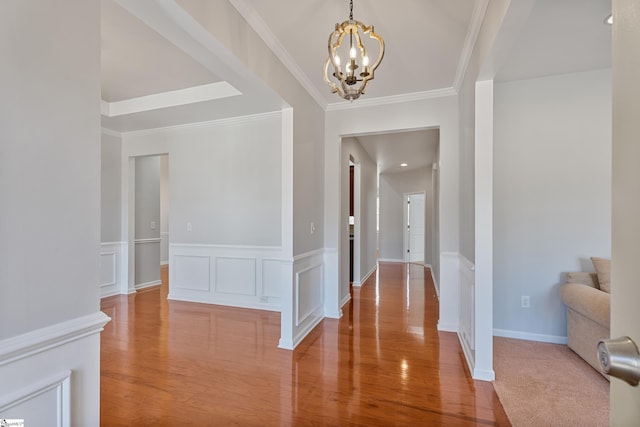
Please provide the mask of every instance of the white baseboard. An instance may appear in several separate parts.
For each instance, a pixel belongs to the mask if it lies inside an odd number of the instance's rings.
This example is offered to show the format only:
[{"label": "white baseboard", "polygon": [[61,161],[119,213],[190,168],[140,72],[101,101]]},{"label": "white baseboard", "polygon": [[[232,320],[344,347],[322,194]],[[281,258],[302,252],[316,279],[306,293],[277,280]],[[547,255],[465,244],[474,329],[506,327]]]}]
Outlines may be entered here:
[{"label": "white baseboard", "polygon": [[379,258],[378,261],[379,262],[400,263],[404,263],[406,262],[402,259],[383,258]]},{"label": "white baseboard", "polygon": [[153,281],[147,282],[140,284],[136,284],[135,287],[136,290],[144,289],[150,287],[154,286],[161,285],[162,281],[160,280],[157,280]]},{"label": "white baseboard", "polygon": [[377,269],[377,265],[376,265],[359,281],[355,281],[353,282],[353,286],[360,287],[363,285],[376,270]]},{"label": "white baseboard", "polygon": [[548,335],[526,332],[509,330],[497,329],[493,329],[493,335],[500,337],[517,339],[531,341],[543,342],[557,344],[567,344],[567,337],[563,336]]},{"label": "white baseboard", "polygon": [[433,269],[430,265],[428,268],[430,269],[430,274],[434,285],[435,293],[436,291],[436,296],[438,299],[439,301],[440,297],[440,292],[438,284],[433,273]]},{"label": "white baseboard", "polygon": [[161,261],[160,265],[163,266],[168,266],[169,263],[167,259],[166,261]]},{"label": "white baseboard", "polygon": [[457,324],[449,323],[443,323],[439,322],[437,326],[437,330],[439,331],[446,332],[452,332],[457,333],[458,331],[458,326]]},{"label": "white baseboard", "polygon": [[351,299],[351,295],[349,294],[348,294],[344,297],[343,297],[340,303],[340,308],[344,307]]}]

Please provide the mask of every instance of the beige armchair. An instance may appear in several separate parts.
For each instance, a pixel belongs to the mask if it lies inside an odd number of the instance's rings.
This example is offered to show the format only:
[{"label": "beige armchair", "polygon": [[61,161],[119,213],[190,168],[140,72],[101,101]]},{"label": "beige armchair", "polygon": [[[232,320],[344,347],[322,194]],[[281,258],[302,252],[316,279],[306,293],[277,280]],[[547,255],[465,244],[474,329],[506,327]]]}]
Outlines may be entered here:
[{"label": "beige armchair", "polygon": [[560,289],[561,298],[567,309],[567,324],[568,346],[595,369],[608,379],[601,369],[597,357],[597,345],[600,340],[610,338],[610,294],[600,289],[597,273],[573,272],[567,274],[567,282]]}]

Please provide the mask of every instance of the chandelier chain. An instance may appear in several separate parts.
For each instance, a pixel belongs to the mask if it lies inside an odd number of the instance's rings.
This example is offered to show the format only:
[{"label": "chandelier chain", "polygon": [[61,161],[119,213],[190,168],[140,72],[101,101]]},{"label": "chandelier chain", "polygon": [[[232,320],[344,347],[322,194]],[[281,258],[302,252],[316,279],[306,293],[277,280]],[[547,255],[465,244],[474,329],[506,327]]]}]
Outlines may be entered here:
[{"label": "chandelier chain", "polygon": [[350,13],[349,17],[350,21],[353,21],[353,0],[350,0]]}]

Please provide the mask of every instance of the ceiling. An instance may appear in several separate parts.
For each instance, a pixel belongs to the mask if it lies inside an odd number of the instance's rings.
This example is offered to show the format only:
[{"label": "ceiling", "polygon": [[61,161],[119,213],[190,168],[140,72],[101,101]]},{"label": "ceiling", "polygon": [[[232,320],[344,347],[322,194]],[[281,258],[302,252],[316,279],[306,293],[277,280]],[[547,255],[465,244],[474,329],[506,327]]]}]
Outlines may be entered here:
[{"label": "ceiling", "polygon": [[[205,10],[201,6],[208,2],[231,3],[324,110],[349,103],[331,92],[322,79],[322,70],[327,54],[327,39],[335,24],[348,19],[349,3],[345,0],[161,0],[150,2],[135,0],[102,0],[102,69],[103,127],[121,133],[275,111],[283,106],[282,100],[205,30],[181,5],[195,5],[192,10]],[[488,0],[354,0],[354,18],[374,27],[385,40],[385,56],[365,95],[355,102],[384,102],[392,97],[420,94],[454,93],[458,90]],[[525,12],[509,34],[507,52],[494,71],[496,83],[611,67],[611,28],[602,22],[611,11],[610,0],[517,0]],[[358,140],[385,171],[393,171],[401,162],[422,159],[423,167],[432,164],[437,129],[397,134],[359,136]],[[384,142],[394,141],[392,151]]]}]

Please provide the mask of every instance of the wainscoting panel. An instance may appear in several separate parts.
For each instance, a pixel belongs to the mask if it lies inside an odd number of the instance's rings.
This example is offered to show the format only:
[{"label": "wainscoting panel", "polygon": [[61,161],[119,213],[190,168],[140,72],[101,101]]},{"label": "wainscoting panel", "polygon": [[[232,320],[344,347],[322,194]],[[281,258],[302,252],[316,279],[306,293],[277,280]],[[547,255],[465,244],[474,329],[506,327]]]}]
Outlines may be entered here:
[{"label": "wainscoting panel", "polygon": [[322,306],[323,301],[322,294],[322,285],[323,281],[322,274],[322,265],[318,264],[300,271],[296,273],[296,292],[298,304],[297,303],[296,326],[298,326],[306,320],[315,312],[319,310]]},{"label": "wainscoting panel", "polygon": [[279,247],[265,247],[183,244],[170,244],[169,249],[169,299],[278,311],[281,307],[281,288],[285,284],[282,263],[290,262],[283,258]]},{"label": "wainscoting panel", "polygon": [[[110,319],[103,313],[99,311],[92,314],[71,319],[15,336],[0,340],[0,419],[24,419],[26,426],[78,426],[99,425],[100,386],[99,376],[100,370],[100,333]],[[72,387],[79,391],[72,393]],[[70,410],[73,405],[74,411]]]},{"label": "wainscoting panel", "polygon": [[208,292],[210,289],[210,267],[211,257],[200,255],[175,255],[173,267],[169,269],[173,272],[173,280],[170,281],[172,287],[195,291],[201,291]]},{"label": "wainscoting panel", "polygon": [[0,401],[0,414],[2,419],[23,419],[26,425],[54,425],[60,427],[70,427],[71,386],[71,371],[67,371],[46,380],[35,383],[15,392]]},{"label": "wainscoting panel", "polygon": [[267,298],[272,297],[278,298],[280,295],[280,285],[284,283],[284,280],[281,262],[280,260],[263,259],[262,264],[262,295]]},{"label": "wainscoting panel", "polygon": [[460,319],[459,332],[463,340],[463,345],[467,346],[470,350],[475,350],[475,337],[474,333],[475,329],[475,271],[474,264],[461,255],[460,264]]},{"label": "wainscoting panel", "polygon": [[257,295],[256,288],[256,258],[243,258],[217,257],[215,270],[216,272],[215,289],[217,293],[234,294],[253,296]]},{"label": "wainscoting panel", "polygon": [[123,281],[123,259],[126,259],[126,244],[123,242],[105,242],[101,243],[100,256],[100,294],[101,298],[114,295],[120,293]]},{"label": "wainscoting panel", "polygon": [[456,252],[441,252],[440,257],[440,284],[439,288],[440,312],[440,317],[438,323],[438,330],[457,333],[459,328],[459,309],[460,259],[460,255]]},{"label": "wainscoting panel", "polygon": [[117,284],[117,254],[114,250],[113,252],[100,252],[100,287],[112,286]]},{"label": "wainscoting panel", "polygon": [[319,249],[294,257],[290,270],[293,280],[283,291],[283,306],[281,320],[281,336],[279,348],[294,349],[325,316],[324,249]]}]

